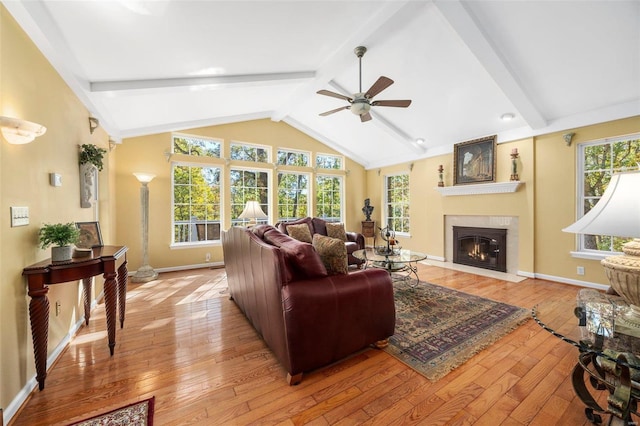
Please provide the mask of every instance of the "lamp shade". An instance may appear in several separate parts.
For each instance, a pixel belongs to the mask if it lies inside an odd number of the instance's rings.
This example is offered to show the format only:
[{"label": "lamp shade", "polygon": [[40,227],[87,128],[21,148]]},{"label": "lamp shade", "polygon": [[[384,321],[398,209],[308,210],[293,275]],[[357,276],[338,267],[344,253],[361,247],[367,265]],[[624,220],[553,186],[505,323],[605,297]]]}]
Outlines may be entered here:
[{"label": "lamp shade", "polygon": [[247,201],[244,209],[238,218],[245,219],[264,219],[268,217],[262,210],[258,201]]},{"label": "lamp shade", "polygon": [[155,176],[154,174],[144,173],[133,173],[138,180],[142,183],[149,183]]},{"label": "lamp shade", "polygon": [[24,120],[1,116],[0,117],[0,128],[3,136],[10,144],[26,144],[32,142],[35,138],[44,134],[47,129],[42,125]]},{"label": "lamp shade", "polygon": [[563,229],[564,232],[594,235],[608,235],[626,238],[640,238],[640,171],[633,171],[614,174],[602,197],[590,211],[575,223]]}]

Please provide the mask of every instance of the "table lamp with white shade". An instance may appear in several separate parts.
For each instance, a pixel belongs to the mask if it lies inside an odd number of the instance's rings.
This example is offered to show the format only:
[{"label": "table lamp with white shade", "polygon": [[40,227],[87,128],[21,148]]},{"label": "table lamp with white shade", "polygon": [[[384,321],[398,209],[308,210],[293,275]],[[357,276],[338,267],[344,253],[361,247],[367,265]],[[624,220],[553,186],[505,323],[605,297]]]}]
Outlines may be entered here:
[{"label": "table lamp with white shade", "polygon": [[623,245],[623,254],[606,258],[601,261],[612,288],[630,304],[631,308],[623,316],[616,318],[616,330],[629,335],[640,337],[640,170],[614,174],[602,197],[598,202],[589,212],[576,222],[562,231],[568,232],[592,235],[608,235],[633,239]]},{"label": "table lamp with white shade", "polygon": [[244,209],[239,216],[240,219],[249,219],[249,226],[253,226],[257,223],[256,219],[265,219],[269,217],[262,210],[258,201],[247,201]]}]

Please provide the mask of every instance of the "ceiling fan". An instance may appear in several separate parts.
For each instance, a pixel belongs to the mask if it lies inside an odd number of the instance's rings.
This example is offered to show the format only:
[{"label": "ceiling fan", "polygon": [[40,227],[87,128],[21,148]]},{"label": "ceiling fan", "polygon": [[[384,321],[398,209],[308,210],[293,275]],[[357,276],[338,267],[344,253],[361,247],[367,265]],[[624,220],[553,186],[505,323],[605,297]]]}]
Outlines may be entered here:
[{"label": "ceiling fan", "polygon": [[361,122],[365,122],[372,119],[370,112],[371,107],[374,106],[400,107],[405,108],[411,104],[411,100],[385,100],[373,101],[371,99],[395,82],[388,77],[382,76],[365,92],[362,92],[362,66],[361,61],[363,56],[367,50],[365,46],[359,46],[354,49],[354,52],[359,59],[359,92],[354,94],[350,97],[334,92],[326,90],[320,90],[316,93],[323,95],[338,98],[348,101],[350,105],[345,106],[321,113],[320,116],[326,116],[348,108],[354,114],[360,116]]}]

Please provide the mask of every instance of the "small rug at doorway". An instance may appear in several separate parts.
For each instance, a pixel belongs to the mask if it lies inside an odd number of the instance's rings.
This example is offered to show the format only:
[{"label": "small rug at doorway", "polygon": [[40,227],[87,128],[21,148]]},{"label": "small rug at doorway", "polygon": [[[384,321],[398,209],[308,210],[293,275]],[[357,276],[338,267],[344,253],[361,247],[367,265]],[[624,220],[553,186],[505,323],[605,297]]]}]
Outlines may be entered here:
[{"label": "small rug at doorway", "polygon": [[394,293],[396,309],[396,324],[395,333],[390,339],[386,351],[432,381],[436,381],[467,361],[474,355],[497,341],[514,330],[529,318],[529,311],[522,308],[480,297],[437,285],[409,280],[394,282]]},{"label": "small rug at doorway", "polygon": [[153,426],[154,403],[155,397],[151,398],[122,407],[69,425],[70,426],[107,426],[105,425],[114,426],[132,425],[141,426]]}]

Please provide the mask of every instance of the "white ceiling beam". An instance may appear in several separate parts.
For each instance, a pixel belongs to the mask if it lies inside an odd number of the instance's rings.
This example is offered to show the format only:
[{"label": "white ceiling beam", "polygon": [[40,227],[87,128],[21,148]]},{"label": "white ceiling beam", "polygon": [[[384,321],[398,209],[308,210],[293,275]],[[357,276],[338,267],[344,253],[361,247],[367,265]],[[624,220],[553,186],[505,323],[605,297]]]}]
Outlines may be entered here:
[{"label": "white ceiling beam", "polygon": [[112,81],[90,82],[90,92],[109,92],[132,91],[155,89],[167,89],[182,88],[189,89],[195,87],[225,88],[235,85],[241,84],[245,87],[255,84],[259,84],[263,85],[270,82],[279,83],[285,81],[289,83],[298,83],[312,80],[315,76],[315,72],[311,71],[302,71],[298,72],[272,73],[237,75],[229,75],[186,77],[182,78],[151,79]]},{"label": "white ceiling beam", "polygon": [[416,15],[417,10],[425,7],[425,1],[389,1],[381,5],[377,12],[359,22],[354,22],[353,30],[350,37],[346,38],[343,42],[325,61],[318,69],[314,79],[296,91],[275,110],[271,118],[274,121],[281,121],[311,96],[317,96],[315,92],[323,88],[344,69],[344,63],[353,64],[356,59],[353,50],[357,46],[366,44],[367,39],[371,38],[385,26],[391,24],[396,28],[400,28]]},{"label": "white ceiling beam", "polygon": [[463,2],[456,0],[434,0],[435,5],[454,30],[482,65],[513,104],[526,122],[534,129],[542,128],[547,125],[547,121],[533,103],[502,56],[476,21]]}]

